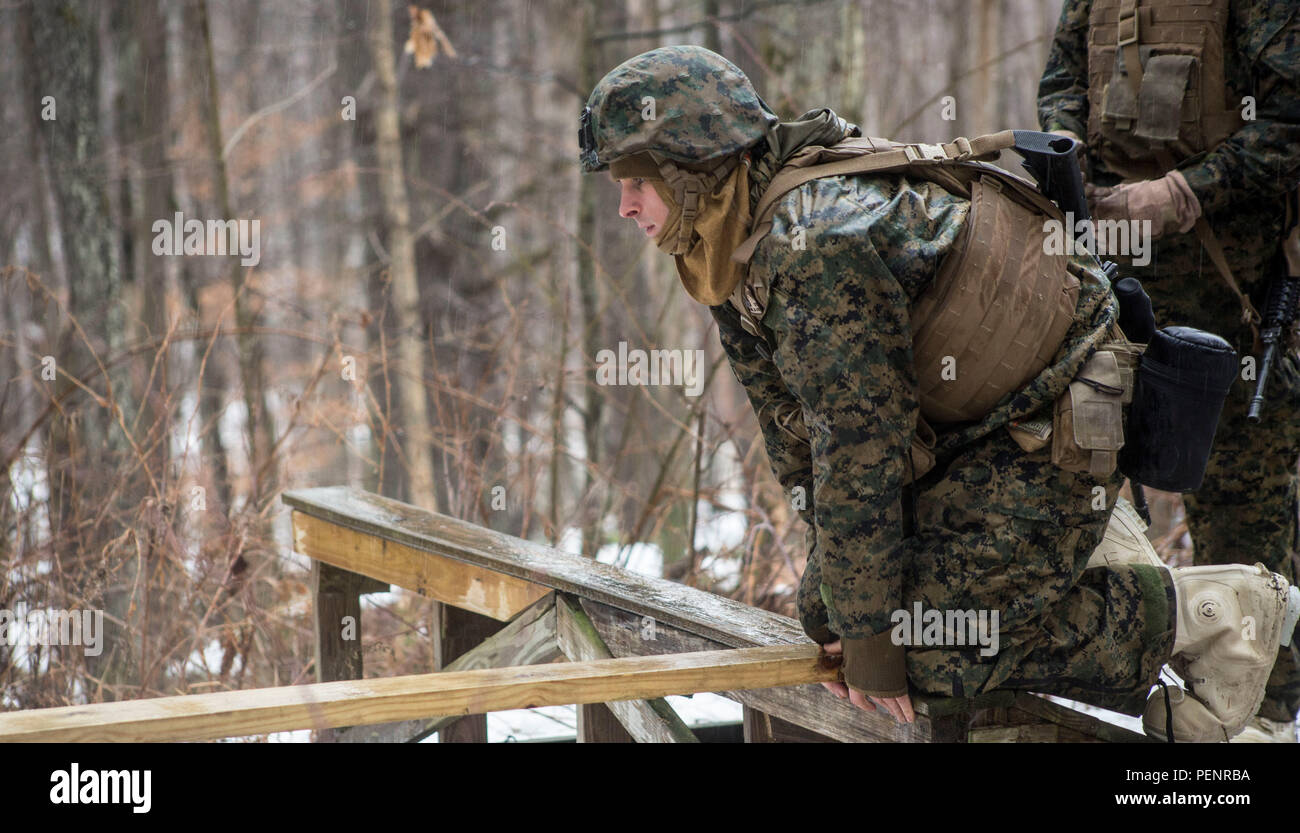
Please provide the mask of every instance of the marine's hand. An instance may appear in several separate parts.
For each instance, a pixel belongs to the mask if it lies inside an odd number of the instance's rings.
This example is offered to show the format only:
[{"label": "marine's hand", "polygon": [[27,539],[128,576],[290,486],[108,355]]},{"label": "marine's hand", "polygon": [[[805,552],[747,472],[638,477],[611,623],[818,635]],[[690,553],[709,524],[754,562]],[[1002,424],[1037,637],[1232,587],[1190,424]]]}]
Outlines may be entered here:
[{"label": "marine's hand", "polygon": [[1092,210],[1094,220],[1135,220],[1149,224],[1152,238],[1158,238],[1165,234],[1190,231],[1201,212],[1199,202],[1179,171],[1173,171],[1161,178],[1127,183],[1108,188],[1086,186],[1085,191]]},{"label": "marine's hand", "polygon": [[[878,706],[886,710],[898,723],[913,723],[915,717],[913,708],[908,695],[895,698],[879,698],[867,695],[857,689],[853,689],[840,682],[824,682],[821,684],[841,699],[847,698],[854,705],[866,711],[874,712]],[[838,640],[821,646],[827,654],[842,654],[842,643]]]}]

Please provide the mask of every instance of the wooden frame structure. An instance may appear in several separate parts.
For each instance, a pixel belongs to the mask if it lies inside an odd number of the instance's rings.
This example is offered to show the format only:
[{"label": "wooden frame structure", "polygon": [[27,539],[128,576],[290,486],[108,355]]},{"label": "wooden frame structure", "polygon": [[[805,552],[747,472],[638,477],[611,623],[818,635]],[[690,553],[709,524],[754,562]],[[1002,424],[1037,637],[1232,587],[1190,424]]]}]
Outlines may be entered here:
[{"label": "wooden frame structure", "polygon": [[[697,738],[663,698],[711,690],[743,703],[745,742],[1142,741],[1146,738],[1032,694],[1004,691],[965,701],[915,698],[916,723],[901,726],[882,713],[866,713],[839,700],[816,682],[837,678],[795,620],[680,584],[635,574],[353,488],[325,487],[285,492],[282,500],[293,509],[294,549],[312,558],[317,644],[317,684],[4,713],[0,713],[0,740],[189,740],[314,727],[324,739],[349,742],[418,740],[438,731],[442,742],[486,741],[486,711],[578,703],[578,741],[697,742]],[[394,584],[437,601],[434,674],[362,680],[360,595],[387,589]],[[351,639],[341,638],[347,616],[353,617]]]}]

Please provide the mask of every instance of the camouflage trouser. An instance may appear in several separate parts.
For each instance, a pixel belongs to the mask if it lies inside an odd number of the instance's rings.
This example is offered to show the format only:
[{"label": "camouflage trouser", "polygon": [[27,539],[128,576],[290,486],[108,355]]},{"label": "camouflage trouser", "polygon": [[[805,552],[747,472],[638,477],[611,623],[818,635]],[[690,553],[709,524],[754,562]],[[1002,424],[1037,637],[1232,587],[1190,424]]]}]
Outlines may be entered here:
[{"label": "camouflage trouser", "polygon": [[1085,564],[1102,536],[1121,481],[1118,475],[1103,478],[1065,472],[1050,463],[1050,447],[1031,454],[1023,452],[1003,429],[963,449],[949,465],[940,467],[918,483],[914,495],[917,534],[910,538],[912,561],[905,574],[904,595],[908,608],[999,611],[999,651],[987,658],[971,647],[912,647],[907,650],[908,677],[924,693],[946,696],[971,696],[995,688],[1018,688],[1056,694],[1138,715],[1162,665],[1168,660],[1173,643],[1172,590],[1167,571],[1145,566],[1085,569]]},{"label": "camouflage trouser", "polygon": [[[1282,373],[1271,380],[1262,424],[1250,425],[1245,416],[1255,382],[1238,378],[1231,391],[1216,433],[1214,449],[1201,490],[1185,498],[1196,564],[1260,562],[1294,582],[1296,553],[1300,548],[1297,527],[1297,456],[1300,451],[1300,390],[1293,379]],[[1159,325],[1189,325],[1222,335],[1245,357],[1253,353],[1253,336],[1239,324],[1239,305],[1206,257],[1194,232],[1158,240],[1151,265],[1140,268],[1122,265],[1120,274],[1138,277],[1151,296]],[[1235,214],[1211,218],[1240,284],[1254,288],[1256,308],[1264,310],[1263,284],[1281,236],[1280,217]],[[1281,650],[1259,714],[1277,720],[1293,720],[1300,707],[1300,671],[1293,648]]]}]

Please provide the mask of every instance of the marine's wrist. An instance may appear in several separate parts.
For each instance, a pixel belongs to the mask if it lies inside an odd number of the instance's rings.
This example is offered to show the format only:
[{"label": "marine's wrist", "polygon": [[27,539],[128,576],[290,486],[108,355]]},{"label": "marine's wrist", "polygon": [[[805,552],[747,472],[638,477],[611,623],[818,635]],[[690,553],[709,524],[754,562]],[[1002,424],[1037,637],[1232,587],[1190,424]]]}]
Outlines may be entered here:
[{"label": "marine's wrist", "polygon": [[874,697],[900,697],[908,694],[904,646],[894,643],[891,630],[865,637],[843,637],[841,643],[844,660],[842,669],[845,683],[852,688]]}]

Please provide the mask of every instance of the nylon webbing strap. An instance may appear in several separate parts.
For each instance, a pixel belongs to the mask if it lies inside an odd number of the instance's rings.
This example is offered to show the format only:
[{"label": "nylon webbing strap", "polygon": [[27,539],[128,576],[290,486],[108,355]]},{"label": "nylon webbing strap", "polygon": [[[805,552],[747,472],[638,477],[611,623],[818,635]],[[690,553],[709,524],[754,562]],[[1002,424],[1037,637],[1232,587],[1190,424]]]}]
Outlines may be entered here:
[{"label": "nylon webbing strap", "polygon": [[[771,231],[771,220],[779,200],[791,191],[812,180],[827,177],[862,174],[900,168],[916,164],[968,161],[991,155],[1015,145],[1014,132],[1008,130],[967,140],[964,136],[946,144],[910,144],[888,143],[877,139],[851,140],[838,144],[835,148],[858,147],[862,152],[833,162],[803,166],[786,166],[777,173],[755,207],[751,234],[731,256],[734,261],[747,264],[761,240]],[[884,149],[876,149],[879,142]]]},{"label": "nylon webbing strap", "polygon": [[[1118,48],[1122,51],[1127,79],[1135,100],[1139,102],[1143,76],[1143,69],[1140,58],[1140,0],[1122,0],[1118,14],[1117,33]],[[1240,303],[1242,311],[1241,322],[1249,325],[1257,341],[1259,337],[1258,326],[1262,318],[1248,297],[1240,288],[1227,261],[1224,250],[1203,216],[1197,219],[1194,230],[1219,274]],[[1177,164],[1164,144],[1154,143],[1156,159],[1166,172],[1176,170]]]}]

